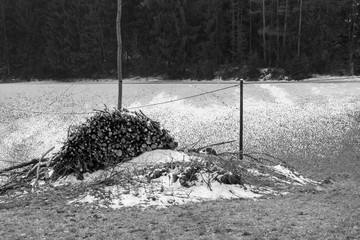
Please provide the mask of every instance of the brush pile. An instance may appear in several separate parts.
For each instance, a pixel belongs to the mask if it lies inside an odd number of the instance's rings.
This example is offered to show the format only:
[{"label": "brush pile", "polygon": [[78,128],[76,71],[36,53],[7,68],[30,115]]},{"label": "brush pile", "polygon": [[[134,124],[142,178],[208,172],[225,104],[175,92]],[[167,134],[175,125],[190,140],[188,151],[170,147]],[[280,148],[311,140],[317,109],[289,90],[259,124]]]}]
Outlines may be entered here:
[{"label": "brush pile", "polygon": [[139,155],[144,152],[159,149],[175,149],[178,145],[170,135],[169,132],[161,127],[159,122],[154,121],[150,119],[141,112],[131,112],[125,109],[120,111],[116,109],[112,111],[106,109],[98,112],[81,125],[70,130],[66,141],[61,149],[54,158],[54,173],[51,178],[56,179],[57,177],[75,173],[81,179],[82,173],[95,171],[104,167],[110,164],[115,164],[129,160]]},{"label": "brush pile", "polygon": [[109,111],[106,107],[106,110],[98,111],[91,117],[86,120],[83,124],[69,128],[68,135],[60,150],[51,157],[45,158],[54,148],[49,149],[41,158],[29,161],[0,170],[0,195],[11,189],[17,189],[23,187],[36,187],[39,180],[50,180],[55,181],[60,177],[74,174],[79,180],[83,180],[83,174],[87,172],[91,173],[122,162],[128,161],[144,152],[159,149],[175,149],[178,145],[170,135],[168,131],[162,128],[159,123],[150,119],[142,112],[131,112],[125,109]]}]

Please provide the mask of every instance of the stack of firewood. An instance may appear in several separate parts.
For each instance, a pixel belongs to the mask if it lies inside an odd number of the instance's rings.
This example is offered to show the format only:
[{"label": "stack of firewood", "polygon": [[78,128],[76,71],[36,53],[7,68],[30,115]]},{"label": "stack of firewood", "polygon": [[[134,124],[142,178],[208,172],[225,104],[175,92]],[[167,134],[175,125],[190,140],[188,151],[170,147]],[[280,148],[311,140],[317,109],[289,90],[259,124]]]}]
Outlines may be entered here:
[{"label": "stack of firewood", "polygon": [[53,178],[74,173],[81,179],[82,173],[95,171],[111,164],[123,162],[137,156],[146,151],[150,151],[156,149],[175,149],[178,145],[170,135],[168,131],[162,128],[159,123],[150,119],[141,112],[131,112],[127,110],[111,110],[106,109],[102,111],[99,111],[93,116],[86,120],[86,122],[70,130],[67,139],[59,152],[54,157],[52,161],[54,164],[53,168],[54,170]]}]

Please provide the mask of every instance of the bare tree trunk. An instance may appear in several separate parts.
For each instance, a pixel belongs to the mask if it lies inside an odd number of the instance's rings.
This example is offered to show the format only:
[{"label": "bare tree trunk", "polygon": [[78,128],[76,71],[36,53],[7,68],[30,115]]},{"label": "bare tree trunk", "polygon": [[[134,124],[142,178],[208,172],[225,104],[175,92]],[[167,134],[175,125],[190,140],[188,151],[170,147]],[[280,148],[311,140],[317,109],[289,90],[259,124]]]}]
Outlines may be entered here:
[{"label": "bare tree trunk", "polygon": [[[218,51],[220,48],[220,21],[219,10],[221,6],[218,2],[217,0],[216,3],[217,8],[216,13],[216,50]],[[217,66],[219,70],[221,62],[220,54],[217,54]]]},{"label": "bare tree trunk", "polygon": [[7,1],[3,0],[1,6],[2,19],[3,27],[3,60],[6,65],[7,74],[10,75],[10,66],[8,50],[8,42],[6,24],[6,20],[5,15],[6,9],[5,11],[6,6],[6,2]]},{"label": "bare tree trunk", "polygon": [[122,81],[123,83],[122,76],[122,48],[121,29],[121,16],[122,4],[122,0],[118,0],[117,13],[116,25],[117,37],[117,46],[118,44],[117,51],[117,61],[118,81],[118,109],[121,110],[122,108]]},{"label": "bare tree trunk", "polygon": [[250,27],[249,32],[249,57],[252,51],[252,2],[253,1],[249,0],[249,26]]},{"label": "bare tree trunk", "polygon": [[297,56],[300,57],[301,39],[301,34],[302,18],[303,2],[303,0],[300,0],[300,10],[299,21],[298,36],[298,41],[297,52]]},{"label": "bare tree trunk", "polygon": [[[272,53],[274,42],[274,38],[273,34],[270,34],[269,38],[267,42],[267,43],[269,47],[267,48],[268,64],[270,66],[272,66],[272,59],[273,61]],[[270,0],[270,8],[269,6],[270,14],[270,24],[268,23],[271,29],[274,25],[274,1],[272,0]]]},{"label": "bare tree trunk", "polygon": [[353,76],[354,74],[354,43],[355,25],[355,18],[356,16],[354,8],[356,7],[356,0],[353,0],[352,6],[351,21],[351,26],[349,29],[349,74]]},{"label": "bare tree trunk", "polygon": [[231,3],[232,20],[232,31],[231,35],[232,39],[231,38],[232,50],[232,54],[231,52],[232,58],[232,63],[236,62],[235,61],[236,44],[236,35],[235,26],[236,28],[235,21],[235,0],[232,0]]},{"label": "bare tree trunk", "polygon": [[238,53],[240,53],[241,54],[240,59],[241,61],[243,58],[243,5],[242,0],[238,0],[238,20],[237,18],[238,26],[238,45],[237,43]]},{"label": "bare tree trunk", "polygon": [[288,0],[286,0],[285,5],[285,16],[284,23],[283,38],[283,44],[282,49],[283,47],[283,51],[284,61],[285,59],[286,42],[287,28],[288,12]]},{"label": "bare tree trunk", "polygon": [[279,43],[280,39],[279,28],[279,0],[277,0],[276,13],[276,17],[277,33],[276,50],[276,67],[278,67],[279,63]]},{"label": "bare tree trunk", "polygon": [[264,60],[265,64],[267,62],[266,49],[266,38],[265,31],[266,23],[265,8],[265,0],[263,0],[262,3],[263,3],[262,6],[263,10],[262,8],[263,14],[262,13],[263,17],[263,50]]},{"label": "bare tree trunk", "polygon": [[104,52],[104,38],[103,29],[102,25],[100,12],[99,9],[99,1],[96,1],[95,7],[96,7],[97,20],[98,28],[98,42],[100,50],[99,62],[102,73],[103,71],[104,73],[105,50]]}]

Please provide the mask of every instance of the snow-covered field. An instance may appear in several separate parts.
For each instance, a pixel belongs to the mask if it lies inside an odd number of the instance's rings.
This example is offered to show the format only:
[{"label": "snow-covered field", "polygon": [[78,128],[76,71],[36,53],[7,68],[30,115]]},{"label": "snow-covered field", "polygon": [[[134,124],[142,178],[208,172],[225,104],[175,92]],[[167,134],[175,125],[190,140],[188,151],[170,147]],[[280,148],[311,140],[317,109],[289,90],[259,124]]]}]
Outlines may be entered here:
[{"label": "snow-covered field", "polygon": [[[359,138],[360,81],[339,83],[282,83],[250,84],[244,86],[244,135],[245,151],[267,152],[284,159],[304,159],[309,158],[326,159],[335,159],[346,147],[359,152]],[[8,161],[25,161],[41,155],[54,145],[58,150],[70,126],[82,122],[94,109],[111,108],[117,105],[117,82],[96,83],[21,83],[0,85],[0,159],[0,165],[6,165]],[[239,139],[239,87],[235,87],[197,97],[180,100],[182,98],[222,88],[231,87],[231,84],[203,84],[195,82],[186,84],[174,84],[168,83],[158,84],[124,84],[123,104],[125,108],[142,111],[151,118],[157,120],[175,136],[181,147],[198,142],[198,146],[230,140]],[[232,144],[221,146],[217,151],[238,151],[238,141]],[[145,106],[167,101],[171,102],[154,106]]]}]

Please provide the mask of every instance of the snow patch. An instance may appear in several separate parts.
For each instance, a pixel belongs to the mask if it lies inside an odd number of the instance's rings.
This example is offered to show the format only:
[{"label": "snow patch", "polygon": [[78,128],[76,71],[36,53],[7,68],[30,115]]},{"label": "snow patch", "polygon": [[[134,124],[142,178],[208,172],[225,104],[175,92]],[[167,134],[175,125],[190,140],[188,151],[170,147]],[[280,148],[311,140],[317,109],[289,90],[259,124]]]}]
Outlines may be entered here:
[{"label": "snow patch", "polygon": [[317,87],[312,87],[311,89],[312,93],[316,95],[320,95],[321,94],[321,90]]},{"label": "snow patch", "polygon": [[316,184],[317,182],[312,180],[308,178],[306,178],[302,176],[297,172],[285,167],[281,165],[275,165],[277,166],[273,166],[273,168],[276,172],[281,174],[286,177],[297,182],[298,183],[302,185],[304,185],[309,183]]},{"label": "snow patch", "polygon": [[290,105],[294,105],[294,102],[289,98],[289,94],[282,89],[278,87],[267,84],[263,84],[265,85],[260,85],[261,88],[268,90],[273,97],[274,97],[276,102],[278,103]]},{"label": "snow patch", "polygon": [[150,164],[163,163],[175,161],[178,162],[189,162],[190,160],[190,156],[182,152],[175,151],[169,150],[163,150],[159,149],[154,151],[146,152],[137,157],[132,160],[131,159],[131,163],[140,164]]},{"label": "snow patch", "polygon": [[[113,186],[105,187],[105,191],[111,197],[107,200],[99,202],[99,205],[103,207],[109,207],[115,209],[126,207],[132,207],[136,206],[141,207],[145,207],[154,206],[162,208],[172,205],[186,204],[219,199],[253,199],[263,196],[260,194],[254,193],[242,186],[221,184],[217,182],[211,183],[211,188],[204,183],[199,182],[197,185],[187,188],[183,187],[178,183],[168,186],[165,184],[160,184],[161,180],[159,180],[149,186],[136,188],[129,191],[117,186]],[[99,199],[88,193],[80,198],[69,202],[69,204],[80,203],[93,203],[99,201]]]}]

